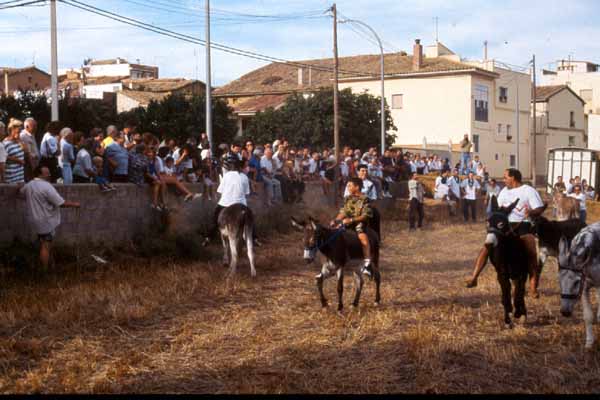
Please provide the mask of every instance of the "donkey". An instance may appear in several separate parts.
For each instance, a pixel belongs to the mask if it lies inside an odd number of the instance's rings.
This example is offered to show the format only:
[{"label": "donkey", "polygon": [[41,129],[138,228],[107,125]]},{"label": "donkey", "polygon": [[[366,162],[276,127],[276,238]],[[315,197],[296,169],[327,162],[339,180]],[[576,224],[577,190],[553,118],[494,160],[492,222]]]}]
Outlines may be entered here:
[{"label": "donkey", "polygon": [[247,249],[247,253],[250,264],[252,278],[256,276],[254,245],[253,239],[254,219],[251,210],[242,204],[235,204],[223,209],[220,213],[218,220],[218,224],[224,251],[223,263],[230,266],[229,272],[231,276],[235,274],[238,261],[238,255],[242,244],[245,239]]},{"label": "donkey", "polygon": [[[585,349],[591,350],[595,341],[593,330],[594,315],[590,299],[590,290],[596,287],[596,296],[600,302],[600,223],[596,223],[583,229],[573,240],[570,246],[566,237],[561,238],[559,244],[559,278],[561,293],[561,314],[566,317],[571,317],[575,305],[580,298],[582,299],[583,313],[586,334]],[[597,317],[600,321],[600,307],[597,312]]]},{"label": "donkey", "polygon": [[[507,327],[512,328],[513,324],[511,318],[514,303],[514,318],[518,319],[527,315],[525,300],[525,289],[528,276],[531,272],[531,264],[529,255],[532,250],[511,228],[508,218],[513,209],[517,206],[519,198],[507,207],[499,207],[496,197],[492,195],[491,202],[491,212],[487,222],[487,235],[486,244],[489,249],[489,259],[496,269],[498,282],[501,288],[504,311],[504,321]],[[514,296],[511,302],[511,280],[514,287]]]},{"label": "donkey", "polygon": [[580,207],[579,203],[576,199],[567,196],[563,193],[559,192],[555,192],[553,195],[553,213],[556,217],[558,221],[563,221],[573,219],[578,219],[580,216]]},{"label": "donkey", "polygon": [[[294,227],[304,233],[304,260],[309,264],[315,260],[318,250],[325,256],[326,261],[322,266],[321,273],[316,276],[317,286],[319,291],[322,307],[328,307],[328,302],[323,293],[323,282],[335,274],[337,277],[338,311],[343,311],[343,281],[344,269],[351,260],[363,260],[363,252],[358,236],[355,232],[342,229],[336,230],[326,228],[309,217],[308,222],[301,222],[292,217],[291,222]],[[377,233],[370,228],[366,230],[370,241],[373,275],[376,286],[375,306],[380,304],[380,291],[381,275],[379,269],[379,241]],[[364,281],[359,267],[353,269],[355,294],[352,307],[358,307]]]}]

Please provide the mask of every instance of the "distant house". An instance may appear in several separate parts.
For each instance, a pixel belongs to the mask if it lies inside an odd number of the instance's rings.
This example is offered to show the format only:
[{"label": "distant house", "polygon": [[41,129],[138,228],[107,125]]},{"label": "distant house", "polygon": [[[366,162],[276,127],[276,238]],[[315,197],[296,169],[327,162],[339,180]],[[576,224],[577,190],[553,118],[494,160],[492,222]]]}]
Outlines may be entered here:
[{"label": "distant house", "polygon": [[27,91],[31,90],[36,91],[45,91],[51,86],[51,76],[47,73],[34,66],[27,67],[21,68],[0,67],[0,76],[2,79],[2,83],[0,86],[0,94],[12,94],[19,91]]},{"label": "distant house", "polygon": [[159,101],[170,95],[181,95],[185,96],[200,95],[205,93],[205,84],[201,81],[178,78],[166,78],[164,79],[126,79],[122,80],[122,90],[117,92],[117,112],[123,112],[139,107],[147,107],[151,101]]},{"label": "distant house", "polygon": [[87,77],[95,77],[114,76],[112,77],[125,76],[134,79],[155,78],[159,78],[159,68],[154,66],[144,65],[139,63],[133,64],[122,58],[118,57],[116,59],[98,60],[85,60],[83,69]]},{"label": "distant house", "polygon": [[584,111],[585,101],[566,85],[556,85],[552,86],[537,86],[535,99],[536,105],[536,173],[538,182],[542,183],[546,181],[548,149],[570,147],[585,148],[585,118]]},{"label": "distant house", "polygon": [[84,84],[83,83],[82,93],[83,97],[90,99],[104,99],[104,93],[115,93],[122,90],[123,88],[122,80],[126,79],[126,76],[102,76],[100,77],[88,77],[83,80]]}]

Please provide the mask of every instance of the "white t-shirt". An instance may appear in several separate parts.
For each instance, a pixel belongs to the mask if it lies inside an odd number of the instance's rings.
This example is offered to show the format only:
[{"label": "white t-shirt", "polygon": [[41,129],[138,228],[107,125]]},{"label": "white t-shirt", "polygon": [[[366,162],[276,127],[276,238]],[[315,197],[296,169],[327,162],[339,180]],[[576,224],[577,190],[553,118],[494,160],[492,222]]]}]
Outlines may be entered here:
[{"label": "white t-shirt", "polygon": [[587,195],[582,192],[578,195],[575,193],[570,194],[569,197],[575,198],[575,199],[579,201],[580,206],[580,210],[586,210],[586,199]]},{"label": "white t-shirt", "polygon": [[497,198],[499,207],[507,207],[517,199],[519,199],[519,201],[509,216],[509,222],[521,222],[526,219],[525,212],[527,209],[531,210],[543,207],[543,202],[539,194],[535,189],[528,185],[521,185],[520,187],[512,189],[504,187]]},{"label": "white t-shirt", "polygon": [[61,221],[60,208],[65,201],[51,184],[39,178],[35,178],[20,189],[26,200],[26,214],[33,230],[38,234],[46,234],[53,233],[55,229],[59,226]]},{"label": "white t-shirt", "polygon": [[221,194],[221,197],[218,204],[223,207],[228,207],[235,204],[240,204],[247,205],[246,196],[250,194],[250,188],[247,176],[236,171],[231,171],[226,173],[225,173],[217,190],[217,192]]},{"label": "white t-shirt", "polygon": [[465,190],[465,193],[464,198],[468,200],[476,200],[476,194],[478,189],[480,189],[480,185],[478,181],[475,179],[473,179],[472,184],[473,185],[469,185],[469,181],[468,179],[464,179],[461,183],[461,187]]},{"label": "white t-shirt", "polygon": [[260,167],[264,169],[270,174],[272,174],[273,173],[274,165],[273,159],[269,160],[266,156],[263,156],[260,161]]},{"label": "white t-shirt", "polygon": [[447,178],[447,182],[446,184],[442,183],[442,178],[443,177],[439,176],[436,178],[435,185],[435,196],[433,196],[437,199],[442,199],[449,194],[449,189],[448,182],[450,178]]},{"label": "white t-shirt", "polygon": [[[187,158],[180,163],[178,167],[183,170],[184,169],[193,169],[193,163],[192,159],[188,156]],[[175,162],[180,158],[183,153],[183,149],[177,148],[173,153],[173,158]]]},{"label": "white t-shirt", "polygon": [[42,157],[52,157],[57,154],[58,148],[58,141],[56,137],[47,132],[43,137],[40,148],[40,153]]},{"label": "white t-shirt", "polygon": [[318,165],[317,161],[312,158],[308,161],[308,170],[309,174],[314,174],[317,170]]}]

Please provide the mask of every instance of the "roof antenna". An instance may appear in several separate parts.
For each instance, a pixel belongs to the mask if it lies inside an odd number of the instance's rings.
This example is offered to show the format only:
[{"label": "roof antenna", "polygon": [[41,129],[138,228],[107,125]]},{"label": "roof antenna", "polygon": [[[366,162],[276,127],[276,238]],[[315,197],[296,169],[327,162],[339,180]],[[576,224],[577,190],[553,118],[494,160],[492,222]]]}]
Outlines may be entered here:
[{"label": "roof antenna", "polygon": [[439,23],[439,19],[436,15],[436,17],[434,17],[435,25],[435,39],[436,45],[439,41],[439,29],[438,25]]}]

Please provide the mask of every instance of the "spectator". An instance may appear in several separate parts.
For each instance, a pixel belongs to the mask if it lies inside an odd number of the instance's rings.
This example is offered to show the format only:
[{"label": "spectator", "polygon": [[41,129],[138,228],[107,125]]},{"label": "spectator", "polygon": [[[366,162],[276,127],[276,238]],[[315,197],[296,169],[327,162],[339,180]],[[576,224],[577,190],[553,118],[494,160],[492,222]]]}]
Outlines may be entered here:
[{"label": "spectator", "polygon": [[125,140],[123,135],[117,132],[116,136],[110,136],[114,139],[109,145],[105,147],[105,157],[110,173],[110,181],[118,183],[125,183],[129,182],[128,173],[128,163],[129,159],[128,152],[123,145]]},{"label": "spectator", "polygon": [[136,132],[137,126],[136,122],[132,120],[129,120],[125,123],[124,128],[122,133],[125,139],[124,146],[128,151],[132,150],[136,144],[135,139],[134,141],[134,136]]},{"label": "spectator", "polygon": [[19,189],[19,194],[25,197],[26,205],[26,214],[32,229],[37,235],[40,246],[39,260],[41,265],[44,270],[48,269],[51,256],[51,244],[55,235],[55,230],[61,223],[60,208],[80,208],[79,203],[66,201],[61,197],[53,186],[48,182],[50,178],[50,173],[47,167],[38,166],[34,171],[34,179]]},{"label": "spectator", "polygon": [[476,172],[481,164],[482,167],[482,163],[479,158],[479,155],[475,155],[473,160],[471,163],[471,170],[475,172],[476,176],[477,174]]},{"label": "spectator", "polygon": [[201,150],[210,150],[210,142],[209,142],[207,134],[204,132],[201,133],[200,142],[198,146]]},{"label": "spectator", "polygon": [[553,187],[553,190],[556,194],[556,192],[561,193],[565,193],[567,190],[565,183],[563,182],[563,178],[562,176],[558,176],[557,178],[557,182],[555,183]]},{"label": "spectator", "polygon": [[442,167],[442,172],[448,171],[446,172],[450,173],[452,169],[450,163],[449,159],[447,158],[445,158]]},{"label": "spectator", "polygon": [[467,178],[463,180],[461,184],[461,188],[463,193],[463,213],[465,222],[469,222],[469,209],[471,213],[472,222],[476,222],[476,204],[477,194],[481,187],[478,181],[474,177],[473,171],[470,171]]},{"label": "spectator", "polygon": [[[156,167],[156,173],[159,177],[160,181],[163,185],[163,196],[167,186],[172,186],[184,196],[184,201],[188,202],[201,196],[198,194],[194,194],[191,192],[179,181],[172,168],[168,170],[160,156],[162,148],[159,151],[159,157],[155,157]],[[167,158],[172,158],[171,156],[167,156]]]},{"label": "spectator", "polygon": [[194,168],[194,156],[195,152],[194,147],[190,143],[186,143],[175,151],[174,152],[172,157],[174,160],[175,172],[181,176],[186,182],[190,182],[190,174],[193,174]]},{"label": "spectator", "polygon": [[[368,179],[368,165],[360,164],[357,168],[358,173],[358,177],[363,181],[363,184],[361,192],[368,197],[372,202],[378,200],[376,191],[375,186],[372,181]],[[344,197],[348,197],[350,194],[347,187],[344,193]]]},{"label": "spectator", "polygon": [[61,177],[61,172],[59,166],[59,162],[60,148],[59,143],[60,123],[57,121],[47,123],[46,132],[42,139],[40,147],[40,165],[47,167],[49,169],[51,176],[51,182],[54,183]]},{"label": "spectator", "polygon": [[94,167],[94,172],[95,174],[92,179],[94,183],[99,186],[101,192],[107,192],[112,191],[117,189],[110,184],[109,180],[100,173],[103,169],[104,159],[99,156],[95,156],[92,160]]},{"label": "spectator", "polygon": [[81,136],[78,144],[81,148],[77,153],[75,164],[73,171],[73,183],[90,183],[92,178],[96,175],[92,162],[92,157],[90,153],[93,145],[94,139],[86,139]]},{"label": "spectator", "polygon": [[0,183],[4,183],[4,176],[7,157],[6,149],[5,148],[3,142],[6,136],[6,130],[5,125],[1,120],[0,122]]},{"label": "spectator", "polygon": [[24,120],[24,128],[20,134],[20,141],[26,146],[29,155],[26,159],[25,170],[25,180],[28,181],[33,179],[33,170],[39,164],[40,158],[40,154],[35,135],[37,128],[37,123],[34,118],[29,117]]},{"label": "spectator", "polygon": [[272,159],[273,157],[273,153],[271,149],[266,149],[260,163],[261,168],[261,172],[267,194],[267,206],[270,207],[274,203],[282,200],[281,184],[274,176],[274,168]]},{"label": "spectator", "polygon": [[24,171],[25,161],[27,154],[27,146],[20,141],[20,133],[23,123],[19,120],[15,119],[11,119],[8,126],[8,135],[3,142],[6,153],[6,160],[4,176],[6,183],[11,184],[24,183],[25,179]]},{"label": "spectator", "polygon": [[424,199],[424,191],[422,183],[419,180],[418,173],[413,173],[411,178],[408,183],[409,191],[409,230],[415,230],[415,220],[418,214],[418,228],[421,230],[424,216],[424,209],[423,205]]},{"label": "spectator", "polygon": [[594,188],[589,185],[588,186],[587,180],[583,179],[582,182],[582,191],[586,196],[587,199],[592,201],[595,200],[595,193]]},{"label": "spectator", "polygon": [[434,188],[434,199],[441,200],[449,200],[449,191],[450,189],[448,179],[449,181],[448,172],[444,172],[436,178]]},{"label": "spectator", "polygon": [[580,218],[581,222],[586,223],[587,212],[586,203],[586,199],[587,201],[586,195],[582,192],[582,188],[581,184],[577,183],[574,186],[573,193],[568,196],[574,198],[579,202],[580,210]]},{"label": "spectator", "polygon": [[464,176],[468,173],[472,144],[469,139],[469,135],[465,134],[463,139],[460,143],[461,153],[461,172]]},{"label": "spectator", "polygon": [[61,154],[59,158],[60,160],[60,165],[62,172],[63,184],[68,185],[73,184],[73,176],[72,169],[75,162],[75,153],[73,144],[74,138],[74,134],[70,128],[62,128],[60,135],[63,137],[60,141]]},{"label": "spectator", "polygon": [[106,137],[101,141],[102,148],[106,149],[106,148],[114,142],[116,137],[119,136],[119,132],[116,126],[112,125],[109,125],[106,130]]},{"label": "spectator", "polygon": [[566,185],[566,194],[569,194],[573,192],[574,179],[572,178],[570,178],[568,183]]}]

